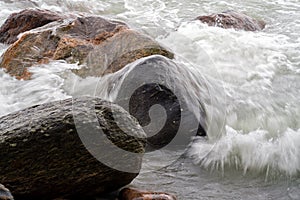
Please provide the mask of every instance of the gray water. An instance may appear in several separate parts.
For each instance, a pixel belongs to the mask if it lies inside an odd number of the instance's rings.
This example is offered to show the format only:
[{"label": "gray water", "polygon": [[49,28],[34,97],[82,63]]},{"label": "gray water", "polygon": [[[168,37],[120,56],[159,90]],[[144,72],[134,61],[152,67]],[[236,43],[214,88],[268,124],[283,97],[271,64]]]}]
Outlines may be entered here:
[{"label": "gray water", "polygon": [[[207,110],[209,122],[208,139],[191,138],[192,143],[182,158],[166,167],[165,161],[169,155],[180,156],[182,152],[155,152],[145,158],[142,172],[131,185],[135,187],[173,193],[180,199],[300,199],[300,95],[300,0],[276,0],[262,1],[254,0],[236,1],[232,0],[220,1],[188,0],[184,1],[174,0],[84,0],[57,1],[53,0],[24,0],[20,1],[2,0],[0,4],[0,23],[3,23],[9,14],[30,7],[36,7],[58,11],[99,15],[124,21],[132,27],[149,35],[176,53],[176,62],[189,68],[194,73],[205,77],[208,97],[203,101]],[[29,81],[19,81],[0,70],[0,116],[32,105],[84,94],[94,94],[94,88],[89,86],[105,80],[98,78],[81,79],[72,74],[69,69],[79,67],[60,61],[56,61],[49,64],[31,68],[33,79]],[[252,17],[266,21],[266,29],[260,32],[247,32],[210,27],[191,20],[200,15],[223,11],[234,10],[246,13]],[[113,101],[114,97],[99,93],[101,97]],[[0,45],[0,54],[6,49],[7,45]]]}]

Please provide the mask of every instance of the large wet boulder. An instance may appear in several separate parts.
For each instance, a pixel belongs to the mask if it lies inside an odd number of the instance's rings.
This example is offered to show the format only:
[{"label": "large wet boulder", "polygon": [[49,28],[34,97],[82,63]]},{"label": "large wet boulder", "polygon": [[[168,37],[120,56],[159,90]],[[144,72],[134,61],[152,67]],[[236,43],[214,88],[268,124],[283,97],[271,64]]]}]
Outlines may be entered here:
[{"label": "large wet boulder", "polygon": [[213,26],[227,29],[232,28],[239,30],[252,31],[259,31],[265,28],[266,23],[265,22],[261,20],[257,20],[242,13],[239,13],[235,11],[224,11],[226,12],[217,13],[209,15],[200,16],[196,18],[198,20],[210,26]]},{"label": "large wet boulder", "polygon": [[15,42],[18,38],[17,37],[19,34],[29,30],[43,26],[51,22],[56,21],[63,19],[63,15],[48,10],[32,9],[27,9],[20,12],[11,14],[1,27],[0,30],[0,42],[2,43],[11,44]]},{"label": "large wet boulder", "polygon": [[1,184],[0,185],[0,200],[12,200],[14,199],[12,195],[8,189],[4,186]]},{"label": "large wet boulder", "polygon": [[114,102],[121,106],[133,116],[137,119],[147,135],[147,145],[146,150],[151,151],[163,148],[186,148],[190,142],[192,137],[197,135],[202,136],[206,136],[207,126],[207,121],[206,110],[204,105],[205,87],[205,81],[201,78],[200,74],[195,74],[186,66],[177,64],[172,60],[162,56],[156,55],[140,59],[113,74],[106,76],[105,81],[109,88],[99,87],[96,91],[100,93],[105,89],[109,90],[109,95],[116,95]]},{"label": "large wet boulder", "polygon": [[85,98],[68,99],[31,107],[0,118],[0,182],[10,189],[15,198],[23,200],[64,198],[87,199],[92,196],[114,191],[128,184],[138,175],[140,168],[145,145],[145,134],[137,121],[119,106],[99,99],[85,97]]},{"label": "large wet boulder", "polygon": [[149,37],[131,29],[127,25],[122,22],[107,19],[97,16],[81,17],[70,17],[64,20],[51,23],[44,26],[24,33],[21,38],[11,45],[3,55],[0,63],[0,67],[5,68],[9,74],[20,79],[30,79],[31,75],[27,68],[34,65],[48,62],[51,60],[65,60],[69,63],[77,63],[86,66],[81,69],[74,72],[83,77],[90,76],[101,76],[105,74],[114,72],[137,59],[151,55],[159,54],[173,59],[173,54],[165,48]]}]

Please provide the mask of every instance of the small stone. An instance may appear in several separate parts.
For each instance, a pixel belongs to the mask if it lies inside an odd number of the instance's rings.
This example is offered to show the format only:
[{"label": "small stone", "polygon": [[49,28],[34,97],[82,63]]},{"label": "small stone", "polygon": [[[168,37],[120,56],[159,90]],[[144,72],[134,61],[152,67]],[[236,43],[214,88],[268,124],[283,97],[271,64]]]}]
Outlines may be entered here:
[{"label": "small stone", "polygon": [[14,13],[9,16],[9,17],[1,27],[0,30],[0,42],[3,43],[10,44],[14,43],[17,39],[17,37],[19,34],[32,29],[40,27],[51,22],[59,20],[63,18],[60,14],[48,10],[32,9],[27,9],[18,13]]},{"label": "small stone", "polygon": [[176,197],[173,195],[167,193],[161,192],[143,191],[131,188],[126,188],[122,190],[121,190],[119,194],[119,199],[117,200],[176,200]]}]

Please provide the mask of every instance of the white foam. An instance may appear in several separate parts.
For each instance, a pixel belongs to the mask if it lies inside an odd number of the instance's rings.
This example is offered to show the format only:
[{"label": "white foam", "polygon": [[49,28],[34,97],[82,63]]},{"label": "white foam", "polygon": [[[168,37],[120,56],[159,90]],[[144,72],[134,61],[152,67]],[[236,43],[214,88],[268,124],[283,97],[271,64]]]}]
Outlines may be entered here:
[{"label": "white foam", "polygon": [[212,168],[224,170],[225,166],[230,166],[243,169],[245,173],[249,170],[255,170],[264,171],[269,174],[271,170],[281,172],[290,176],[299,173],[300,169],[300,129],[296,130],[288,129],[277,137],[275,137],[266,130],[259,130],[247,133],[239,131],[227,126],[226,129],[226,134],[216,142],[212,143],[204,140],[194,140],[196,141],[192,146],[189,152],[189,154],[193,159],[195,163],[208,168],[212,167]]},{"label": "white foam", "polygon": [[77,68],[77,65],[71,65],[64,62],[59,61],[55,61],[45,65],[35,66],[28,69],[33,73],[31,80],[19,80],[7,74],[2,70],[0,72],[0,103],[1,107],[0,112],[0,116],[34,105],[64,99],[70,97],[66,94],[62,88],[65,80],[61,77],[65,70],[72,68]]}]

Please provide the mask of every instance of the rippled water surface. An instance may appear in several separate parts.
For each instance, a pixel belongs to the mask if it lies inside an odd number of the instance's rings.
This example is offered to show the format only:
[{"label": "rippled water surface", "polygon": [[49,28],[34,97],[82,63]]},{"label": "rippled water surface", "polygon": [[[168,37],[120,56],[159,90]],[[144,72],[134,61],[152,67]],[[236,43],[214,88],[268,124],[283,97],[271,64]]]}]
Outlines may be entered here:
[{"label": "rippled water surface", "polygon": [[[131,185],[141,188],[175,193],[179,199],[300,199],[300,181],[299,177],[300,165],[300,0],[271,0],[267,1],[251,0],[228,0],[222,1],[188,0],[184,1],[174,0],[72,0],[68,1],[44,0],[25,0],[19,1],[1,0],[0,24],[12,13],[30,7],[36,7],[58,11],[99,15],[124,21],[132,27],[149,35],[176,53],[175,60],[179,65],[183,65],[195,74],[205,78],[208,98],[200,97],[207,109],[209,125],[208,139],[194,138],[184,157],[170,166],[159,170],[148,172],[150,167],[159,168],[166,158],[165,154],[181,154],[177,152],[156,152],[145,159],[143,171]],[[93,77],[81,80],[68,70],[79,67],[60,61],[56,61],[49,64],[31,68],[34,75],[31,81],[19,81],[0,70],[0,116],[32,105],[84,94],[94,94],[93,84],[106,80]],[[207,26],[191,20],[197,16],[226,10],[234,10],[246,13],[255,18],[264,20],[267,24],[266,28],[259,32],[246,32]],[[114,98],[98,92],[97,94],[112,101]],[[0,44],[0,54],[9,46]]]}]

